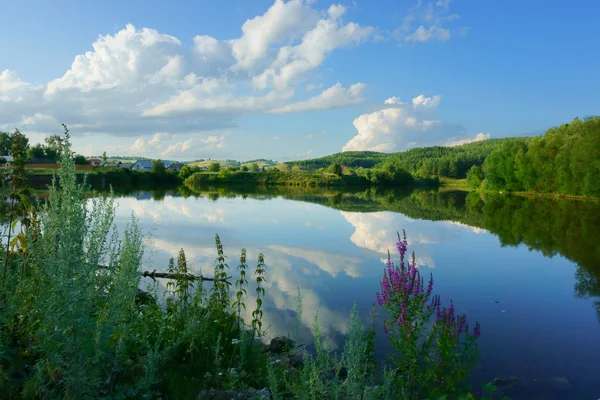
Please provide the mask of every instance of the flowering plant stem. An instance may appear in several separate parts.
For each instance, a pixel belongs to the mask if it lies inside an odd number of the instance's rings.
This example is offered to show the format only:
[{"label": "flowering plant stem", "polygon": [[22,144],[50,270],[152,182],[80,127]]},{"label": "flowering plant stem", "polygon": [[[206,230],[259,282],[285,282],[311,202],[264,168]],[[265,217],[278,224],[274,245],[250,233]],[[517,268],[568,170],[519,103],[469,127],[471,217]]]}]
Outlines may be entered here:
[{"label": "flowering plant stem", "polygon": [[407,397],[411,399],[440,394],[453,394],[463,386],[477,358],[477,347],[475,342],[481,332],[478,322],[470,333],[465,314],[456,314],[452,301],[448,308],[441,308],[440,296],[432,295],[434,280],[431,274],[426,287],[417,265],[414,252],[409,262],[406,256],[408,245],[404,231],[402,236],[398,235],[397,249],[399,254],[399,261],[397,265],[393,263],[389,254],[381,284],[381,292],[377,294],[377,302],[385,310],[384,329],[396,351],[392,359],[396,369],[396,384],[407,392]]}]

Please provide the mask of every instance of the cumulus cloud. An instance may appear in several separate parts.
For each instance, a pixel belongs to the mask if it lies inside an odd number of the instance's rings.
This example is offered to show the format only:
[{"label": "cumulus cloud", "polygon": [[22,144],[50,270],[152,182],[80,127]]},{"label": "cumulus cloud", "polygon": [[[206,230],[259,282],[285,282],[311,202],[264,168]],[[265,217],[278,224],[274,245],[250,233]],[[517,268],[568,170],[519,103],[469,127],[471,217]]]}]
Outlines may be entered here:
[{"label": "cumulus cloud", "polygon": [[342,151],[353,151],[364,150],[388,152],[401,151],[416,146],[439,145],[465,139],[466,130],[463,126],[438,120],[425,118],[421,115],[432,113],[440,103],[442,97],[438,95],[428,97],[422,94],[412,99],[411,105],[401,102],[397,96],[385,100],[386,107],[370,113],[363,114],[354,120],[353,124],[357,131],[356,135],[344,145]]},{"label": "cumulus cloud", "polygon": [[[53,134],[62,130],[58,122],[64,122],[70,127],[73,137],[84,135],[96,138],[98,145],[86,142],[86,150],[92,145],[100,153],[111,137],[128,138],[111,147],[120,151],[132,150],[161,153],[170,148],[175,152],[203,143],[192,135],[215,130],[216,137],[236,126],[238,117],[247,113],[296,112],[346,106],[362,101],[363,83],[349,86],[336,85],[307,100],[296,98],[297,87],[315,90],[321,86],[309,83],[330,53],[338,49],[359,45],[372,37],[373,28],[343,21],[345,7],[339,4],[320,10],[317,4],[302,0],[276,0],[263,14],[247,20],[242,26],[240,37],[221,40],[205,34],[196,35],[191,46],[184,45],[185,40],[148,28],[129,24],[115,34],[100,35],[88,51],[75,57],[69,69],[60,76],[44,84],[36,85],[23,81],[15,71],[0,70],[0,129],[11,129],[18,125],[28,134]],[[188,139],[193,139],[194,145],[183,146]],[[155,136],[166,131],[172,136]]]},{"label": "cumulus cloud", "polygon": [[414,108],[416,109],[421,108],[436,108],[439,104],[441,100],[441,96],[437,95],[430,97],[426,97],[422,94],[412,99],[412,103]]},{"label": "cumulus cloud", "polygon": [[384,104],[388,105],[397,104],[404,104],[399,97],[394,97],[396,96],[388,98],[384,102]]}]

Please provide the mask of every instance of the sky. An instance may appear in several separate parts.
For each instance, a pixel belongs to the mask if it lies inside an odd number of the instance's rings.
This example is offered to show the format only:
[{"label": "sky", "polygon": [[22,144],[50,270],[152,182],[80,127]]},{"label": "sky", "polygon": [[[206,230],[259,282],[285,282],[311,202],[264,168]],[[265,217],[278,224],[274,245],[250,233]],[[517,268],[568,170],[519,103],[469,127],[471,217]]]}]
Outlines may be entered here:
[{"label": "sky", "polygon": [[600,98],[600,27],[596,17],[600,12],[600,1],[490,0],[362,0],[333,2],[322,0],[119,1],[85,2],[76,0],[32,1],[3,0],[0,30],[0,130],[11,131],[18,127],[35,144],[51,134],[62,133],[62,122],[69,126],[74,149],[83,155],[133,155],[184,161],[201,158],[249,160],[262,157],[279,161],[316,157],[347,150],[401,151],[415,146],[452,145],[490,138],[542,134],[547,128],[581,117],[599,114]]}]

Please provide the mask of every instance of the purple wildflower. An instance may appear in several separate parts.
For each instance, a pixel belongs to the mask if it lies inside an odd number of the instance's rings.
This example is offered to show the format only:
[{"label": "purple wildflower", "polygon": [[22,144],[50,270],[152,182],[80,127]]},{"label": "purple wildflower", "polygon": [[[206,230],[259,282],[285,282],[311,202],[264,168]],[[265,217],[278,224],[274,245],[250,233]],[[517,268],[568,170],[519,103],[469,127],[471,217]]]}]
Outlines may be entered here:
[{"label": "purple wildflower", "polygon": [[406,302],[402,302],[401,307],[401,312],[399,317],[397,320],[398,324],[403,325],[404,325],[408,322],[407,319],[407,309]]},{"label": "purple wildflower", "polygon": [[428,284],[427,293],[426,291],[426,296],[429,297],[432,291],[434,282],[433,276],[434,275],[430,274],[430,279]]},{"label": "purple wildflower", "polygon": [[473,335],[476,339],[477,338],[480,336],[480,327],[479,323],[476,323],[475,327],[473,329]]}]

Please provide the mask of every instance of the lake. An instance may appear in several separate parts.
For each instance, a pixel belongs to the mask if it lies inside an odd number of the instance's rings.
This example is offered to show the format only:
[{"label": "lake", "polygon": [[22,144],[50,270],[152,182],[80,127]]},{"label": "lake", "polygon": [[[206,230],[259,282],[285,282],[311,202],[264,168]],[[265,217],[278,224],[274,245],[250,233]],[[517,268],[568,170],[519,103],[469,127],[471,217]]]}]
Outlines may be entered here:
[{"label": "lake", "polygon": [[[434,292],[441,295],[444,305],[452,299],[458,311],[467,313],[469,322],[481,322],[481,366],[474,375],[474,383],[490,381],[495,377],[518,377],[518,386],[503,390],[514,399],[596,399],[600,397],[600,208],[599,202],[493,195],[482,198],[477,194],[461,192],[424,192],[400,193],[373,190],[346,192],[284,189],[240,192],[224,189],[181,189],[171,192],[165,191],[132,193],[118,197],[117,223],[122,227],[134,215],[149,238],[145,259],[146,269],[165,270],[170,257],[176,257],[180,248],[184,249],[195,273],[212,276],[215,256],[214,235],[218,233],[224,245],[230,267],[236,269],[240,248],[247,248],[249,264],[253,267],[260,252],[265,256],[267,275],[264,323],[270,336],[294,333],[297,287],[301,290],[304,312],[299,341],[311,343],[310,329],[316,310],[329,348],[340,349],[348,326],[350,311],[355,301],[366,325],[383,272],[383,263],[389,250],[395,255],[396,231],[406,230],[410,251],[414,251],[422,275],[435,274]],[[383,331],[378,329],[377,357],[383,361],[390,349]]]}]

